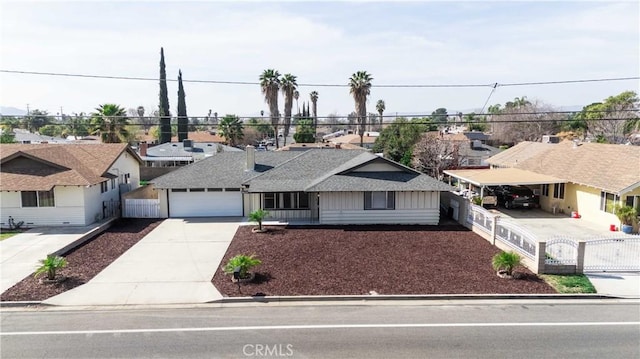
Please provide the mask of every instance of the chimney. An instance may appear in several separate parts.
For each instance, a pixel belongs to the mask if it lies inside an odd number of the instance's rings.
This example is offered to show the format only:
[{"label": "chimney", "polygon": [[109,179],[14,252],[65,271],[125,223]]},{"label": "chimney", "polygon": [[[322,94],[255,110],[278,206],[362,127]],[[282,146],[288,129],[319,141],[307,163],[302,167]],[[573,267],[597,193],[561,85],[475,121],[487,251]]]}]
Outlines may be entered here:
[{"label": "chimney", "polygon": [[341,144],[337,143],[335,145],[335,149],[341,149]]},{"label": "chimney", "polygon": [[148,145],[146,141],[142,141],[144,142],[140,142],[139,147],[139,154],[142,158],[142,156],[147,156],[147,153]]},{"label": "chimney", "polygon": [[246,171],[254,171],[255,167],[255,147],[250,145],[248,145],[245,150],[246,152]]},{"label": "chimney", "polygon": [[183,142],[183,146],[185,150],[188,148],[192,148],[193,144],[192,140],[188,139],[184,139]]}]

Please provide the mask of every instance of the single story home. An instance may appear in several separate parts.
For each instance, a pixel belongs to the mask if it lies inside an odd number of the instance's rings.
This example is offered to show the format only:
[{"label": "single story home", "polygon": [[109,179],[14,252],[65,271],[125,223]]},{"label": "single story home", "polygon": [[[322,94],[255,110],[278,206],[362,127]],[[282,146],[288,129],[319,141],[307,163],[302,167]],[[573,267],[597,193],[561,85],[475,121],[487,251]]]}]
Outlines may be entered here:
[{"label": "single story home", "polygon": [[246,216],[258,209],[269,211],[269,218],[287,220],[302,220],[325,224],[421,224],[436,225],[439,221],[440,192],[452,190],[449,185],[395,162],[362,150],[315,149],[304,151],[270,151],[258,152],[250,145],[245,152],[223,152],[152,180],[160,201],[160,217],[173,217]]},{"label": "single story home", "polygon": [[15,223],[22,221],[29,226],[87,225],[116,214],[119,209],[120,193],[139,187],[139,168],[141,161],[135,152],[126,144],[1,144],[0,149],[0,205],[1,215],[0,222],[4,228],[8,226],[10,216]]},{"label": "single story home", "polygon": [[584,219],[599,223],[605,226],[620,223],[613,213],[616,205],[630,205],[640,210],[640,147],[627,145],[588,143],[581,143],[577,141],[565,141],[558,143],[522,142],[486,160],[493,169],[516,168],[537,175],[548,176],[558,179],[539,184],[536,189],[540,196],[541,209],[552,212],[558,210],[566,213],[577,212]]},{"label": "single story home", "polygon": [[138,153],[143,161],[145,167],[168,167],[183,166],[203,159],[214,155],[219,152],[230,151],[242,152],[241,149],[213,142],[196,142],[190,139],[186,139],[181,142],[169,142],[157,145],[150,146],[144,142],[139,143]]},{"label": "single story home", "polygon": [[[361,142],[360,143],[361,137],[357,134],[347,134],[342,136],[330,138],[329,141],[335,144],[347,144],[360,146]],[[379,137],[379,133],[375,132],[365,132],[362,138],[362,147],[370,150],[374,147],[376,139]]]}]

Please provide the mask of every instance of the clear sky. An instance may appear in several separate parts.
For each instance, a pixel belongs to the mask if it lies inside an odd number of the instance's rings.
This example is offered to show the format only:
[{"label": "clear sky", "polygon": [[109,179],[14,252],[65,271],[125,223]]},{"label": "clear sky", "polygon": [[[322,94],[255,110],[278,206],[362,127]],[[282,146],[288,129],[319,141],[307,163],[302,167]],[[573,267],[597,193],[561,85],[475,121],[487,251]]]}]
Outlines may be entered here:
[{"label": "clear sky", "polygon": [[[368,108],[373,113],[377,99],[385,99],[387,113],[428,113],[441,106],[452,112],[481,109],[492,88],[379,88],[376,84],[481,84],[590,79],[640,76],[640,11],[638,2],[433,2],[427,1],[287,2],[237,1],[165,2],[155,1],[133,2],[9,2],[2,0],[1,7],[0,69],[60,73],[158,78],[159,48],[164,46],[168,79],[176,79],[181,68],[184,80],[256,81],[264,69],[271,68],[296,75],[299,83],[346,85],[353,72],[365,70],[374,77]],[[116,103],[128,109],[143,105],[148,111],[158,108],[158,81],[110,80],[0,73],[0,105],[5,106],[47,110],[52,113],[90,112],[101,103]],[[628,90],[638,91],[639,80],[543,86],[498,87],[488,104],[501,103],[522,96],[557,106],[582,106]],[[210,108],[220,115],[231,113],[243,116],[253,116],[268,109],[258,85],[236,85],[185,83],[188,116],[205,116]],[[335,112],[344,116],[355,108],[347,87],[300,86],[300,102],[309,98],[308,93],[315,90],[319,93],[318,112],[321,117]],[[168,82],[171,111],[175,114],[177,102],[177,82]],[[281,95],[279,104],[281,113],[284,102]]]}]

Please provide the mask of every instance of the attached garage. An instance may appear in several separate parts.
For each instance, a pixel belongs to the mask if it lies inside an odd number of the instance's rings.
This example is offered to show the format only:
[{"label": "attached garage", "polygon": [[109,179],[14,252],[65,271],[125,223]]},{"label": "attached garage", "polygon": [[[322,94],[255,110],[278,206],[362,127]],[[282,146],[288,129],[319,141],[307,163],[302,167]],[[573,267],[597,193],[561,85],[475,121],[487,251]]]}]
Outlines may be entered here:
[{"label": "attached garage", "polygon": [[171,189],[169,193],[169,217],[212,217],[243,216],[243,206],[242,193],[237,189],[201,189],[194,188],[190,189]]}]

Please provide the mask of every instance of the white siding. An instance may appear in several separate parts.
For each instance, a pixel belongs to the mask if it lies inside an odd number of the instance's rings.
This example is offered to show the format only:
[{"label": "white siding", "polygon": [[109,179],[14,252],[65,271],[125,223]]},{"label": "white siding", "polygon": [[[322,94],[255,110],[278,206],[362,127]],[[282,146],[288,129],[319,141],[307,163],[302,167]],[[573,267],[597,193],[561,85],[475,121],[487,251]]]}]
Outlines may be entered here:
[{"label": "white siding", "polygon": [[15,222],[24,221],[26,226],[49,226],[72,225],[84,225],[92,223],[93,221],[87,223],[85,220],[83,202],[83,196],[82,192],[85,187],[75,186],[56,186],[54,190],[55,207],[35,207],[21,208],[21,192],[0,192],[1,223],[5,226],[8,224],[8,217],[12,216]]},{"label": "white siding", "polygon": [[439,221],[439,192],[395,192],[395,210],[364,210],[364,192],[325,192],[320,194],[320,223],[325,224],[418,224],[437,225]]},{"label": "white siding", "polygon": [[354,172],[399,172],[404,170],[385,162],[374,162],[367,165],[358,168],[354,170],[352,171]]},{"label": "white siding", "polygon": [[129,173],[130,177],[130,190],[134,190],[140,186],[140,174],[139,163],[132,155],[125,151],[114,163],[109,171],[111,173],[115,175],[119,176],[118,181],[119,184],[124,183],[124,175]]},{"label": "white siding", "polygon": [[[83,195],[85,206],[84,212],[85,218],[85,223],[88,224],[95,222],[102,218],[102,208],[103,202],[107,197],[106,195],[104,200],[101,193],[100,183],[99,185],[94,185],[84,189],[84,195]],[[112,192],[117,193],[117,189]]]}]

